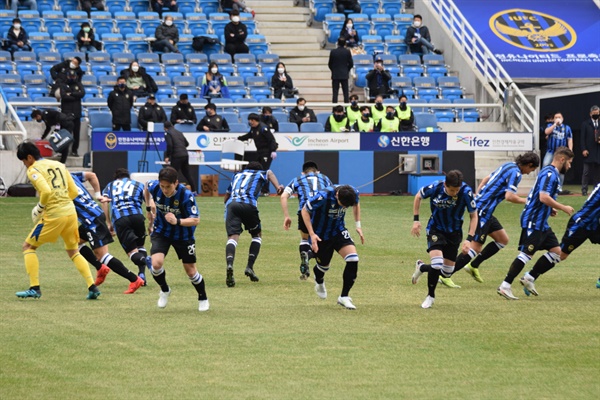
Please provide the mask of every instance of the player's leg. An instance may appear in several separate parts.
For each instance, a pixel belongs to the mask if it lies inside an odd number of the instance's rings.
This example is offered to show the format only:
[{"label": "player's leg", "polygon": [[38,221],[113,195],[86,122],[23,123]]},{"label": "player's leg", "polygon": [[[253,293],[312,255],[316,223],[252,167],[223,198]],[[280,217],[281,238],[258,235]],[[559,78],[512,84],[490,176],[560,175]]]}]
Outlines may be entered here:
[{"label": "player's leg", "polygon": [[473,268],[477,268],[486,260],[492,257],[497,253],[508,245],[509,239],[508,235],[504,228],[497,221],[497,225],[492,223],[489,234],[488,235],[495,241],[488,244],[472,262],[471,260],[470,266]]},{"label": "player's leg", "polygon": [[242,211],[238,202],[231,202],[227,207],[225,213],[225,222],[228,239],[226,246],[226,283],[227,287],[235,287],[234,268],[234,264],[237,245],[240,234],[243,232],[241,215]]},{"label": "player's leg", "polygon": [[144,281],[134,273],[127,269],[121,261],[109,253],[107,244],[94,249],[94,253],[101,262],[102,264],[107,266],[118,275],[128,280],[130,283],[128,289],[123,293],[128,294],[132,294],[143,285]]},{"label": "player's leg", "polygon": [[511,286],[513,281],[521,272],[525,266],[531,259],[539,247],[543,238],[542,232],[536,230],[528,232],[527,228],[523,228],[521,234],[519,244],[520,254],[514,259],[504,280],[498,288],[496,293],[510,300],[518,300],[518,298],[512,294],[512,290]]},{"label": "player's leg", "polygon": [[164,260],[168,252],[172,242],[169,239],[157,234],[152,234],[151,239],[152,246],[151,248],[152,266],[151,271],[153,278],[159,286],[161,290],[159,293],[158,307],[162,308],[166,307],[171,290],[166,280],[166,272],[164,269]]},{"label": "player's leg", "polygon": [[436,246],[429,249],[430,260],[431,258],[431,264],[422,264],[420,270],[428,273],[428,295],[422,304],[422,308],[431,308],[435,300],[435,290],[438,283],[442,268],[443,268],[444,262],[443,252],[441,247]]},{"label": "player's leg", "polygon": [[143,215],[139,215],[126,216],[116,220],[114,226],[119,241],[132,262],[138,267],[138,275],[146,283],[145,268],[151,269],[151,259],[148,255],[144,245],[146,233],[144,219]]},{"label": "player's leg", "polygon": [[305,280],[310,276],[309,257],[309,253],[311,249],[308,232],[302,217],[300,213],[298,215],[298,229],[300,233],[301,238],[299,246],[299,251],[301,263],[300,264],[300,270],[301,274],[300,279]]},{"label": "player's leg", "polygon": [[[538,259],[533,268],[522,277],[520,282],[523,286],[524,292],[527,296],[531,295],[538,296],[539,294],[535,286],[534,281],[539,278],[540,275],[546,273],[561,261],[560,255],[561,251],[561,248],[553,231],[549,229],[546,235],[543,243],[539,248],[548,249],[548,252]],[[565,250],[569,252],[569,247],[573,246],[570,250],[571,251],[583,243],[587,238],[586,232],[576,232],[571,236],[570,245]],[[567,227],[567,235],[569,229]]]},{"label": "player's leg", "polygon": [[348,234],[348,239],[342,238],[342,247],[337,251],[346,263],[343,274],[343,285],[341,293],[338,299],[338,304],[339,304],[348,309],[352,310],[356,309],[349,295],[349,292],[355,283],[357,276],[359,259],[356,248],[354,244],[348,244],[352,242]]},{"label": "player's leg", "polygon": [[318,297],[322,299],[327,299],[327,292],[324,280],[325,273],[329,270],[330,263],[334,250],[331,240],[319,242],[319,250],[315,255],[316,263],[313,268],[313,272],[315,279],[315,291]]},{"label": "player's leg", "polygon": [[[440,276],[439,281],[446,286],[452,288],[460,288],[460,286],[454,283],[451,278],[452,275],[455,271],[455,266],[459,251],[461,250],[462,240],[462,231],[456,231],[458,232],[446,233],[442,236],[445,243],[442,248],[443,257],[444,259],[442,269],[440,272]],[[475,252],[469,249],[469,252],[462,258],[474,256]]]},{"label": "player's leg", "polygon": [[260,251],[262,243],[261,232],[261,223],[257,208],[248,204],[244,204],[244,209],[245,209],[242,220],[252,237],[252,240],[249,248],[249,252],[247,266],[245,270],[245,275],[249,277],[252,282],[257,282],[260,280],[254,271],[254,265]]},{"label": "player's leg", "polygon": [[205,286],[205,281],[202,275],[198,271],[196,267],[196,260],[195,240],[173,242],[173,246],[179,258],[182,262],[187,275],[198,294],[199,306],[199,311],[207,311],[209,308],[209,304]]}]

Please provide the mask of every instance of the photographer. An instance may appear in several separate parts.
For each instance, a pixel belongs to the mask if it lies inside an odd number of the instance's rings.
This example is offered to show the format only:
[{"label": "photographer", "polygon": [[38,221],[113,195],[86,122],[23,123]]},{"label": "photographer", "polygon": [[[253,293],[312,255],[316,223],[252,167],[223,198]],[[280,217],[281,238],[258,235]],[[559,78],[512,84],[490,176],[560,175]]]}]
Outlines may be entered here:
[{"label": "photographer", "polygon": [[369,90],[369,97],[374,98],[379,95],[383,96],[385,98],[389,97],[390,92],[390,88],[389,83],[391,80],[391,75],[388,71],[384,69],[382,57],[378,56],[377,55],[374,65],[373,69],[367,73],[366,77],[367,83]]}]

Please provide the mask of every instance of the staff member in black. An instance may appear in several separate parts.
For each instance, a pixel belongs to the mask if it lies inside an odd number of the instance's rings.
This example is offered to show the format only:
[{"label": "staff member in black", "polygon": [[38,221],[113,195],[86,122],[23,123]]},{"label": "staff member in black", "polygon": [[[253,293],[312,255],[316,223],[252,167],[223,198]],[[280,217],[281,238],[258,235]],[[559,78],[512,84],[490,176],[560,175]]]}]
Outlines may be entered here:
[{"label": "staff member in black", "polygon": [[[257,149],[257,161],[262,165],[264,170],[269,170],[271,163],[277,156],[276,152],[278,145],[271,131],[268,126],[260,121],[260,116],[255,113],[251,113],[248,117],[248,121],[251,128],[247,134],[238,137],[237,139],[243,141],[250,139],[252,139]],[[269,184],[265,184],[262,189],[263,195],[269,195]]]},{"label": "staff member in black", "polygon": [[61,106],[61,111],[68,116],[72,116],[72,122],[73,126],[72,130],[73,140],[71,148],[71,155],[78,158],[78,150],[80,138],[80,134],[82,111],[82,100],[85,95],[85,90],[75,71],[67,71],[66,81],[60,84]]},{"label": "staff member in black", "polygon": [[187,149],[189,143],[182,132],[174,128],[171,122],[167,121],[164,124],[167,148],[164,154],[165,162],[170,162],[171,167],[177,170],[178,174],[183,176],[190,187],[192,192],[196,192],[196,186],[194,180],[191,176],[189,169],[189,157]]},{"label": "staff member in black", "polygon": [[[32,111],[31,118],[39,123],[45,122],[45,130],[40,139],[45,139],[53,128],[58,124],[63,129],[67,129],[71,134],[73,130],[73,121],[72,116],[69,116],[61,112],[51,109],[42,109],[40,110],[36,109]],[[60,162],[64,164],[68,156],[68,148],[61,154],[61,158]]]},{"label": "staff member in black", "polygon": [[230,130],[229,126],[226,120],[221,116],[216,113],[216,106],[212,103],[208,103],[205,107],[206,116],[201,119],[196,128],[197,131],[212,132],[229,132]]},{"label": "staff member in black", "polygon": [[344,38],[339,38],[337,44],[337,48],[330,51],[330,53],[328,65],[331,72],[332,86],[333,93],[332,96],[332,103],[338,103],[338,93],[340,85],[342,89],[345,104],[349,102],[349,90],[348,83],[350,72],[354,66],[351,51],[345,47],[346,42]]},{"label": "staff member in black", "polygon": [[121,76],[117,80],[117,84],[114,88],[114,90],[110,92],[107,100],[107,104],[112,114],[112,127],[115,131],[120,130],[127,131],[131,131],[131,111],[133,107],[134,99],[134,94],[127,86],[125,77]]},{"label": "staff member in black", "polygon": [[138,122],[142,130],[147,130],[148,122],[161,123],[167,122],[166,114],[164,110],[161,106],[157,104],[155,96],[151,94],[148,97],[147,101],[144,106],[140,108],[138,116]]}]

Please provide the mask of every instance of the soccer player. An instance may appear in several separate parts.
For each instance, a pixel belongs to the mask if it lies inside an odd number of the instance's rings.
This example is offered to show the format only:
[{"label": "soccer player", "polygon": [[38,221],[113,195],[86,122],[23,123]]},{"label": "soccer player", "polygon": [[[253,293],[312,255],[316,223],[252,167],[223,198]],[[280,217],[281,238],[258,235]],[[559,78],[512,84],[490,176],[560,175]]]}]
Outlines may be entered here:
[{"label": "soccer player", "polygon": [[285,230],[289,230],[292,223],[288,210],[288,200],[293,194],[297,194],[299,203],[298,213],[298,229],[300,233],[301,239],[299,246],[301,280],[305,280],[310,276],[309,259],[310,245],[308,241],[309,237],[307,229],[302,218],[301,211],[307,200],[315,195],[317,191],[324,189],[332,184],[329,178],[320,172],[317,164],[312,161],[308,161],[303,164],[301,175],[293,179],[285,188],[280,199],[281,205],[284,215],[284,221],[283,225]]},{"label": "soccer player", "polygon": [[193,193],[178,182],[178,172],[171,167],[165,167],[159,173],[158,180],[149,181],[144,192],[145,202],[150,208],[148,215],[151,233],[152,276],[160,287],[158,308],[166,308],[171,291],[166,281],[166,273],[163,267],[165,258],[171,246],[175,249],[178,257],[182,262],[187,275],[198,294],[199,305],[198,310],[202,312],[209,310],[209,303],[205,288],[205,282],[203,277],[196,268],[195,229],[199,222],[199,213]]},{"label": "soccer player", "polygon": [[[600,184],[598,184],[588,198],[580,210],[570,218],[560,245],[560,261],[564,261],[576,249],[588,239],[594,244],[600,244]],[[527,272],[521,280],[525,294],[528,296],[532,294],[538,296],[534,283],[540,276],[554,267],[556,263],[552,257],[541,257],[536,263],[531,271]]]},{"label": "soccer player", "polygon": [[15,293],[20,298],[41,298],[41,292],[39,278],[39,261],[36,251],[43,244],[56,242],[59,236],[63,239],[67,254],[81,275],[85,279],[88,290],[87,299],[92,300],[97,299],[100,293],[95,284],[89,267],[85,259],[78,251],[79,238],[76,211],[72,200],[77,196],[78,192],[76,184],[63,163],[50,160],[42,159],[39,150],[34,143],[27,141],[20,144],[17,148],[17,157],[27,168],[28,178],[39,193],[39,201],[32,211],[32,218],[35,225],[23,244],[24,263],[30,280],[30,286],[28,290]]},{"label": "soccer player", "polygon": [[261,247],[261,223],[257,206],[257,199],[260,195],[262,187],[270,181],[277,189],[277,194],[281,194],[283,190],[272,170],[264,170],[260,162],[250,162],[245,169],[234,176],[225,196],[225,222],[228,239],[226,246],[226,286],[235,287],[234,270],[234,262],[236,249],[240,234],[243,232],[242,224],[252,237],[252,241],[250,245],[247,265],[244,274],[249,277],[252,282],[260,281],[253,268]]},{"label": "soccer player", "polygon": [[[88,262],[96,268],[98,274],[94,285],[99,286],[103,283],[108,272],[112,270],[130,282],[129,288],[123,293],[132,294],[143,284],[143,280],[127,269],[120,260],[109,254],[108,245],[114,241],[106,223],[106,216],[101,208],[91,196],[83,183],[87,181],[92,185],[97,201],[106,202],[111,199],[101,195],[99,180],[94,172],[76,172],[71,174],[78,189],[78,196],[73,200],[79,222],[80,252]],[[85,245],[86,241],[90,244],[91,248]]]},{"label": "soccer player", "polygon": [[[453,274],[463,268],[478,282],[483,282],[478,268],[486,260],[490,258],[505,247],[508,243],[509,239],[505,230],[498,220],[493,214],[498,204],[505,200],[517,204],[525,204],[526,199],[517,195],[517,189],[523,174],[527,175],[535,170],[540,164],[540,157],[535,152],[528,152],[517,157],[514,162],[505,163],[482,180],[475,195],[476,206],[478,215],[478,222],[476,231],[473,239],[470,243],[471,252],[461,253],[457,258]],[[483,245],[489,235],[495,242],[490,243],[483,249]],[[470,257],[476,254],[475,259]]]},{"label": "soccer player", "polygon": [[115,232],[124,250],[132,261],[138,268],[138,276],[146,283],[145,269],[151,270],[152,266],[152,261],[144,247],[146,234],[145,219],[142,209],[142,204],[144,200],[144,184],[130,179],[130,172],[124,168],[118,168],[115,172],[113,181],[104,188],[103,195],[111,199],[109,212],[108,203],[100,203],[106,216],[111,216],[111,220],[107,219],[106,223],[111,233]]},{"label": "soccer player", "polygon": [[[560,248],[557,238],[548,223],[548,217],[556,215],[558,209],[572,216],[574,211],[573,207],[559,203],[555,200],[561,188],[560,183],[560,174],[566,173],[570,168],[574,153],[568,148],[563,146],[556,149],[552,163],[541,170],[536,181],[527,198],[526,204],[521,214],[521,235],[519,245],[519,255],[513,262],[504,280],[498,288],[496,293],[510,300],[519,300],[512,293],[511,284],[537,250],[549,250],[536,263],[534,269],[539,272],[543,265],[547,268],[548,263],[555,264],[560,261]],[[531,292],[536,294],[533,282],[526,278],[521,278],[520,283]]]},{"label": "soccer player", "polygon": [[357,309],[349,296],[349,292],[353,286],[357,276],[359,259],[355,245],[345,225],[344,217],[348,207],[352,207],[356,230],[360,238],[362,244],[364,244],[364,237],[361,226],[359,196],[358,191],[350,185],[335,185],[317,192],[315,196],[307,200],[301,211],[301,214],[311,240],[311,246],[316,258],[316,264],[313,270],[315,278],[315,290],[318,297],[322,299],[327,299],[327,292],[324,281],[324,275],[329,269],[334,250],[344,259],[346,263],[343,275],[343,285],[341,293],[337,300],[338,304],[350,310]]},{"label": "soccer player", "polygon": [[415,196],[413,208],[414,219],[411,234],[416,237],[420,236],[421,225],[419,221],[419,212],[422,199],[430,198],[431,215],[427,227],[428,252],[431,259],[431,264],[426,264],[417,259],[415,271],[412,277],[412,283],[416,284],[419,278],[424,272],[428,272],[428,295],[422,304],[421,308],[431,308],[435,300],[435,290],[440,276],[449,277],[453,272],[458,251],[462,241],[462,227],[465,210],[469,213],[470,221],[467,238],[462,245],[462,253],[467,253],[470,249],[477,225],[477,211],[472,189],[463,180],[462,172],[458,170],[452,170],[447,173],[444,181],[436,181],[431,184],[420,189]]}]

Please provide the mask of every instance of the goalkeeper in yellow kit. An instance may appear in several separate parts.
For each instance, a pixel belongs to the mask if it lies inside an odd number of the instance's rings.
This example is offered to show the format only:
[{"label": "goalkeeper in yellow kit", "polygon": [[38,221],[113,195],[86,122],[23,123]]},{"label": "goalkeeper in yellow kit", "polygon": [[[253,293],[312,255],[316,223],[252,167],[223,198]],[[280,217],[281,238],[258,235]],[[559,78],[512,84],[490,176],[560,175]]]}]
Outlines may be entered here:
[{"label": "goalkeeper in yellow kit", "polygon": [[78,195],[78,189],[65,165],[56,161],[42,159],[38,149],[33,142],[22,142],[17,149],[17,157],[27,168],[28,178],[39,193],[39,201],[32,211],[32,218],[35,225],[23,244],[23,252],[26,270],[30,280],[30,289],[15,293],[18,298],[37,298],[41,297],[39,278],[39,260],[36,252],[37,248],[46,243],[56,242],[60,235],[63,239],[66,251],[74,265],[86,281],[88,289],[87,300],[97,299],[100,293],[95,285],[87,262],[78,250],[79,244],[78,223],[76,211],[72,200]]}]

